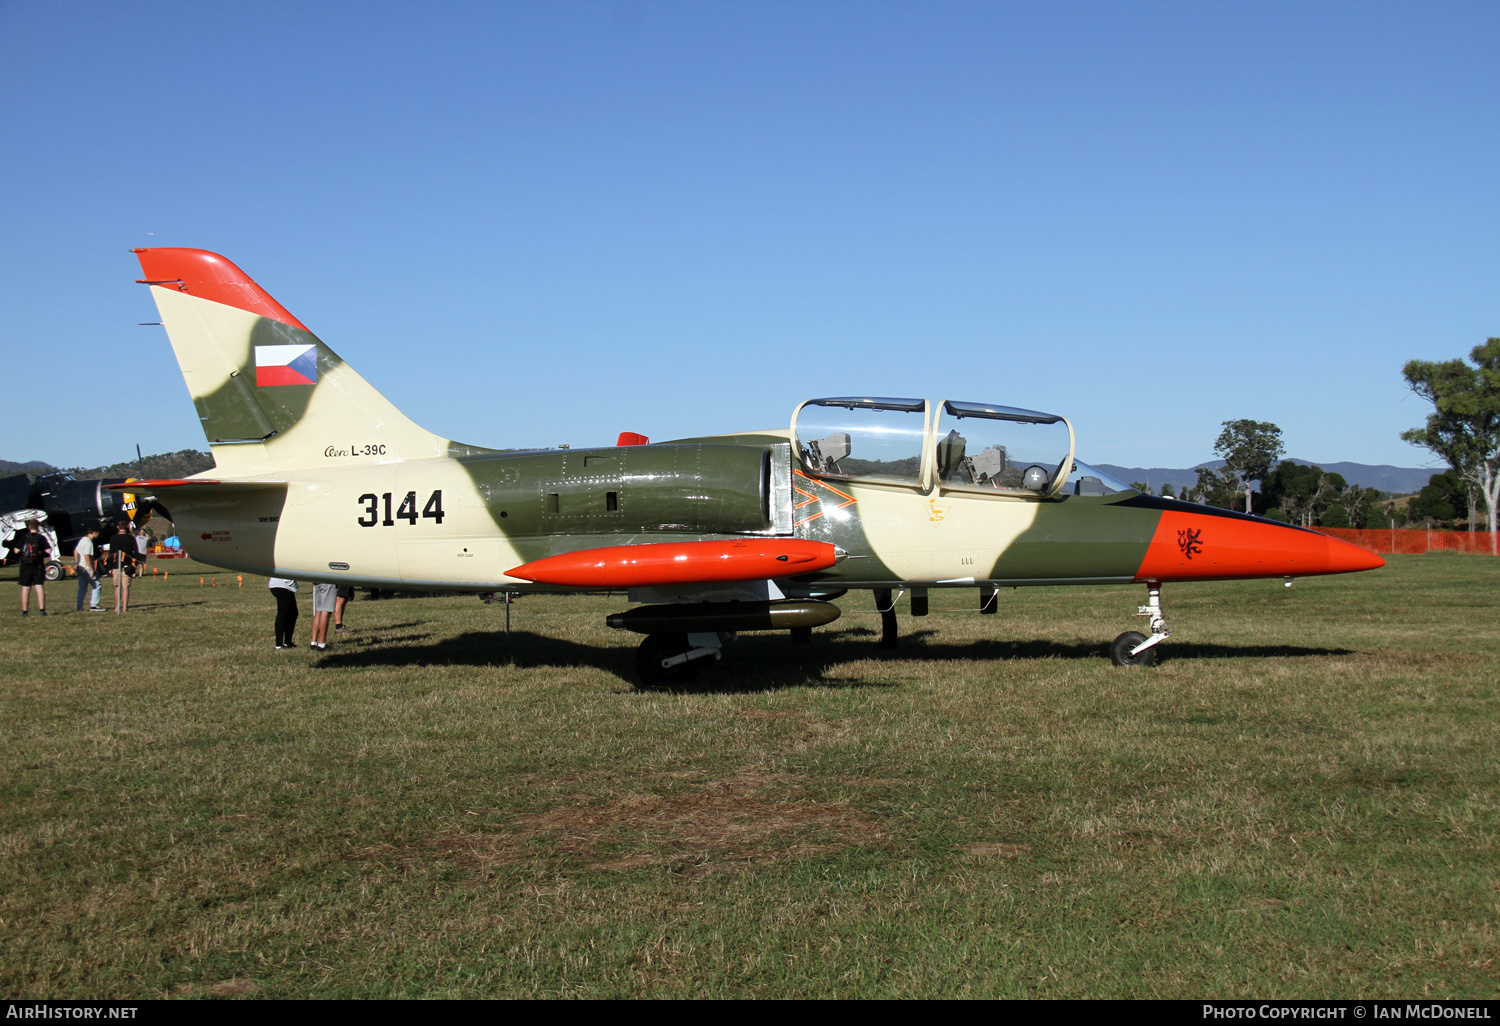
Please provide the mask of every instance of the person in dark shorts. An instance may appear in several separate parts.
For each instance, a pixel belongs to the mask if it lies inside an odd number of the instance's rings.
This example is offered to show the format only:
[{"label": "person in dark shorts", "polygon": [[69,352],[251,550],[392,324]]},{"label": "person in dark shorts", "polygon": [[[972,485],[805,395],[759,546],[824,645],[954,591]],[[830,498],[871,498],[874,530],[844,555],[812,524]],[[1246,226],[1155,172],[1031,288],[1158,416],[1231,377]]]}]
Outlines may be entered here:
[{"label": "person in dark shorts", "polygon": [[342,632],[344,628],[343,618],[345,607],[354,598],[354,586],[337,586],[334,614],[335,633]]},{"label": "person in dark shorts", "polygon": [[297,648],[293,638],[298,615],[297,598],[298,582],[290,579],[276,578],[268,578],[268,586],[277,603],[277,612],[275,622],[275,649],[280,650]]},{"label": "person in dark shorts", "polygon": [[28,617],[28,600],[30,592],[35,591],[39,615],[46,616],[44,587],[45,581],[45,565],[52,548],[44,536],[36,530],[39,521],[32,519],[26,522],[26,530],[15,535],[11,543],[19,568],[21,616]]},{"label": "person in dark shorts", "polygon": [[116,532],[109,540],[108,562],[115,586],[115,613],[120,614],[128,611],[130,584],[137,571],[139,552],[135,536],[130,533],[126,521],[116,525]]}]

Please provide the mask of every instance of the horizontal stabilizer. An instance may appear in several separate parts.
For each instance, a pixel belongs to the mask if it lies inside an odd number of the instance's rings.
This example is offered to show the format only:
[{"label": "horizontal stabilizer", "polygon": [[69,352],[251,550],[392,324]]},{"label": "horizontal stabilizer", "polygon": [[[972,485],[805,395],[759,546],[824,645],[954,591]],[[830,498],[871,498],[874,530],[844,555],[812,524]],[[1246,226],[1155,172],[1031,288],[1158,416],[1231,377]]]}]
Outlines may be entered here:
[{"label": "horizontal stabilizer", "polygon": [[657,543],[596,548],[547,557],[509,570],[507,576],[547,584],[606,589],[775,579],[811,573],[833,566],[845,555],[831,543],[797,539],[761,538],[736,540]]}]

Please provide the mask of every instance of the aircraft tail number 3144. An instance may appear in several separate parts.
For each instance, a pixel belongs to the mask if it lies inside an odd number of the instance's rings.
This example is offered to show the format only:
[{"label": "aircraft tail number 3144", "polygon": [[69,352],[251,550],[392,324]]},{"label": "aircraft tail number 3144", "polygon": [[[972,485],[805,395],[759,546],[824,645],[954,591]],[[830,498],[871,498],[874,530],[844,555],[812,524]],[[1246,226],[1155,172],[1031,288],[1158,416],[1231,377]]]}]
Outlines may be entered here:
[{"label": "aircraft tail number 3144", "polygon": [[980,612],[993,613],[999,587],[1070,584],[1144,584],[1148,633],[1125,631],[1110,648],[1117,665],[1148,665],[1169,633],[1159,597],[1165,582],[1304,576],[1358,571],[1383,565],[1379,556],[1319,533],[1226,510],[1141,494],[1075,458],[1073,426],[1063,416],[968,400],[859,396],[816,398],[800,404],[786,427],[657,443],[627,432],[616,446],[591,449],[499,450],[455,442],[415,425],[246,274],[223,256],[197,249],[157,248],[136,251],[216,461],[216,470],[194,478],[132,484],[164,501],[196,559],[231,570],[338,584],[478,592],[627,591],[632,607],[608,617],[609,626],[641,633],[636,669],[647,687],[686,682],[721,655],[725,640],[744,630],[790,630],[795,637],[839,618],[838,598],[853,590],[871,591],[894,643],[896,596],[908,590],[912,615],[925,615],[931,589],[977,589]]}]

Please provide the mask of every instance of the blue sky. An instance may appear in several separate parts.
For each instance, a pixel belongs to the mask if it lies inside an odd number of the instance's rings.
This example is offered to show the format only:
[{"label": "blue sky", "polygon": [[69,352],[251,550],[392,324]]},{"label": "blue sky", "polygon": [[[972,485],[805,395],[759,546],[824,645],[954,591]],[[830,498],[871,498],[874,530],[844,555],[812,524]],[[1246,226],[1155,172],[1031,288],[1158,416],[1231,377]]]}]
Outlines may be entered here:
[{"label": "blue sky", "polygon": [[1185,466],[1209,458],[1221,420],[1246,417],[1280,424],[1294,456],[1416,466],[1428,459],[1397,437],[1427,413],[1399,376],[1405,360],[1455,358],[1500,330],[1500,91],[1493,70],[1500,6],[1493,3],[654,3],[157,3],[0,2],[0,343],[5,348],[2,458],[88,465],[205,444],[161,328],[129,248],[167,244],[217,250],[236,262],[419,424],[483,445],[611,444],[621,429],[662,438],[784,425],[801,398],[862,393],[994,402],[1066,413],[1076,424],[1081,458],[1128,465]]}]

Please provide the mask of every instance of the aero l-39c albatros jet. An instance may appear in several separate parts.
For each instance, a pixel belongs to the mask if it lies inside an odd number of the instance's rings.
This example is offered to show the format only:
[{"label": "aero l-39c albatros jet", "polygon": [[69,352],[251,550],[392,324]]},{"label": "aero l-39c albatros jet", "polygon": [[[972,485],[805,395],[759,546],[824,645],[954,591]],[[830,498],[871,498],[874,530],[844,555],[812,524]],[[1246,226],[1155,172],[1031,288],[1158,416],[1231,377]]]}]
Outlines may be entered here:
[{"label": "aero l-39c albatros jet", "polygon": [[852,590],[872,590],[890,642],[895,641],[894,591],[910,590],[912,615],[925,615],[931,588],[977,588],[980,611],[993,613],[999,586],[1143,583],[1150,634],[1123,632],[1110,648],[1117,665],[1151,664],[1168,632],[1159,596],[1164,582],[1291,577],[1359,571],[1384,565],[1378,556],[1325,535],[1230,511],[1141,494],[1075,458],[1073,428],[1063,416],[980,402],[866,397],[821,398],[801,403],[785,428],[656,443],[626,432],[617,446],[591,449],[499,450],[456,443],[416,426],[231,261],[203,249],[159,248],[136,251],[218,466],[199,478],[134,483],[165,503],[196,559],[231,570],[351,585],[482,592],[627,590],[634,607],[608,617],[608,625],[644,634],[636,667],[648,687],[688,681],[739,631],[790,629],[794,637],[839,618],[834,600]]}]

